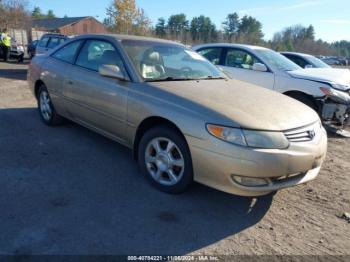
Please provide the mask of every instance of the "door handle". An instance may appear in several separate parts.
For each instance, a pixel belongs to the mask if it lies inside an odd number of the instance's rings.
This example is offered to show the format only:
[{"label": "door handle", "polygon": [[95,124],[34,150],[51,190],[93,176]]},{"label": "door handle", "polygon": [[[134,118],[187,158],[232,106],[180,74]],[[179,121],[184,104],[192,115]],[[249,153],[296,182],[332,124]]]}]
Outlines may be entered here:
[{"label": "door handle", "polygon": [[71,80],[69,80],[67,81],[68,85],[73,85],[75,83]]}]

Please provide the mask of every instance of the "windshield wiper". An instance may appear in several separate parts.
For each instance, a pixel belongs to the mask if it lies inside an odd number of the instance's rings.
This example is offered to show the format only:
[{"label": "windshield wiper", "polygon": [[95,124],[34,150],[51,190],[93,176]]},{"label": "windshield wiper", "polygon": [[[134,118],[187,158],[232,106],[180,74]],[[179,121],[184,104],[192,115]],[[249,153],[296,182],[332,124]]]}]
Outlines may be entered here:
[{"label": "windshield wiper", "polygon": [[156,79],[146,80],[146,82],[157,82],[172,81],[184,81],[197,80],[201,80],[197,78],[182,78],[166,77],[168,78]]},{"label": "windshield wiper", "polygon": [[197,80],[218,80],[223,79],[224,80],[225,79],[226,81],[227,78],[219,76],[220,77],[210,76],[206,76],[208,77],[204,77]]}]

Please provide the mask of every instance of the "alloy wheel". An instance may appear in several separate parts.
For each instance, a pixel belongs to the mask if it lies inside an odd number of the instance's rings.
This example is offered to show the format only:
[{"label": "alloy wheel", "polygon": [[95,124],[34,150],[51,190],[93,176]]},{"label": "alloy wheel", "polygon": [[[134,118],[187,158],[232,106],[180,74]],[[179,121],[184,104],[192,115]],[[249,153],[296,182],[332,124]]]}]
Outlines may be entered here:
[{"label": "alloy wheel", "polygon": [[184,173],[185,167],[185,163],[183,155],[178,146],[174,142],[167,138],[161,137],[157,137],[150,141],[146,147],[145,156],[145,162],[147,169],[149,173],[156,182],[163,185],[170,186],[177,184],[181,179]]}]

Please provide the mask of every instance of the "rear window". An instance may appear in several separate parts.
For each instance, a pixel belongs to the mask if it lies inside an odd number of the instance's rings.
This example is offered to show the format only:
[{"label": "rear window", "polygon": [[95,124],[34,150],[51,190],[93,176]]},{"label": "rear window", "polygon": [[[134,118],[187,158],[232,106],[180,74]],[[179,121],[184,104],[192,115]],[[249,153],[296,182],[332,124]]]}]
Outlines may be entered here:
[{"label": "rear window", "polygon": [[45,48],[46,47],[49,40],[49,37],[43,37],[39,42],[38,46],[40,47],[44,47]]},{"label": "rear window", "polygon": [[54,53],[52,56],[53,57],[62,61],[67,62],[72,64],[74,62],[75,56],[82,42],[81,40],[79,41],[75,41],[66,45]]},{"label": "rear window", "polygon": [[49,42],[47,48],[48,48],[52,49],[56,47],[66,41],[64,40],[66,39],[62,38],[52,37]]}]

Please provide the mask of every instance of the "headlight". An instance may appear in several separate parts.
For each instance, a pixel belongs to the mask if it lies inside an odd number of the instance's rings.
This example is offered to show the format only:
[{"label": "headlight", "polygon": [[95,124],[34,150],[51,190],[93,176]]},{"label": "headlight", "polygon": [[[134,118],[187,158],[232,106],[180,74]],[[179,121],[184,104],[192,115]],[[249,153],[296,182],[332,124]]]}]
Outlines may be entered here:
[{"label": "headlight", "polygon": [[282,132],[278,132],[258,131],[252,130],[248,130],[237,128],[232,128],[221,126],[216,125],[208,124],[207,129],[210,134],[220,139],[233,144],[237,145],[250,147],[254,148],[277,149],[284,149],[288,148],[289,144],[287,139]]},{"label": "headlight", "polygon": [[332,88],[320,87],[320,89],[324,95],[334,98],[341,103],[348,103],[350,102],[350,98],[349,93],[348,93],[345,91],[340,91]]}]

